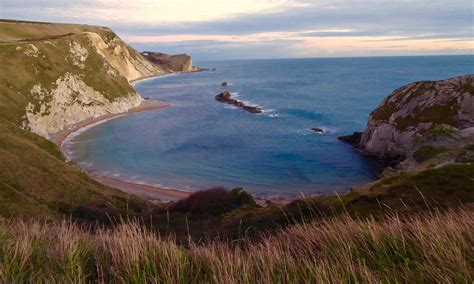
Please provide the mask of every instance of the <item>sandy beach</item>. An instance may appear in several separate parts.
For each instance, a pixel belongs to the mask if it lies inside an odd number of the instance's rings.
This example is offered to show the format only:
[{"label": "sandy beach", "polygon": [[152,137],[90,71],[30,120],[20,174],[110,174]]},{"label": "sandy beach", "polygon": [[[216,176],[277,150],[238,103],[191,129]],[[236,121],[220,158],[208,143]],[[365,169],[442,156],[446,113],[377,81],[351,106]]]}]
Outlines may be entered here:
[{"label": "sandy beach", "polygon": [[[152,201],[157,202],[182,199],[190,195],[190,193],[183,190],[161,188],[148,185],[132,183],[130,182],[118,179],[105,177],[93,172],[86,172],[89,176],[98,182],[107,186],[113,187],[125,192],[142,196]],[[60,147],[64,154],[63,143],[68,136],[87,126],[127,115],[131,115],[137,113],[169,107],[170,105],[164,102],[149,100],[145,100],[138,106],[127,111],[128,112],[113,114],[108,114],[94,118],[88,119],[75,124],[67,129],[58,132],[51,135],[49,139]]]}]

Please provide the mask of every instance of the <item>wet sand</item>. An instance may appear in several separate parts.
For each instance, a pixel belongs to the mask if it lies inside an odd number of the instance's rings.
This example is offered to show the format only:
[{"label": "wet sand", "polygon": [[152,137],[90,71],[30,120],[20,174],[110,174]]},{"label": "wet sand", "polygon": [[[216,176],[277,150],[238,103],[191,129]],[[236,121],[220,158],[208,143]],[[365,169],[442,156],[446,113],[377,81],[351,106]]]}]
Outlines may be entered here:
[{"label": "wet sand", "polygon": [[96,174],[92,172],[88,172],[88,175],[95,180],[100,183],[120,190],[132,194],[139,195],[153,202],[157,203],[165,201],[174,201],[182,199],[188,197],[191,193],[180,190],[163,188],[152,186],[150,185],[133,183],[125,181],[118,179],[106,177]]}]

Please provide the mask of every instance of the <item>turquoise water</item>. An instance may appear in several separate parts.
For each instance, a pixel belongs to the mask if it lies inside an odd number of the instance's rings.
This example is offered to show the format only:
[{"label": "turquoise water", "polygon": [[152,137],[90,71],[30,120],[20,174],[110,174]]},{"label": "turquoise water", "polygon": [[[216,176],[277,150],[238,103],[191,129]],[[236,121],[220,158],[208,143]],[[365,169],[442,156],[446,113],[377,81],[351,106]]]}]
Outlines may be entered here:
[{"label": "turquoise water", "polygon": [[[189,190],[197,190],[213,186],[240,187],[257,194],[277,195],[314,194],[346,190],[351,187],[373,180],[380,169],[380,163],[355,151],[349,146],[337,140],[338,136],[362,130],[365,126],[369,113],[394,89],[414,81],[443,79],[474,72],[474,56],[441,56],[432,57],[339,58],[335,59],[298,59],[198,62],[197,65],[217,70],[207,72],[173,75],[140,82],[135,86],[142,96],[170,103],[173,107],[115,119],[84,131],[73,140],[69,147],[72,159],[86,169],[135,182]],[[265,109],[264,114],[254,115],[215,101],[214,96],[224,90],[229,90],[240,100]],[[320,134],[311,131],[312,126],[322,128],[327,132]],[[231,83],[228,87],[220,87],[223,81]]]}]

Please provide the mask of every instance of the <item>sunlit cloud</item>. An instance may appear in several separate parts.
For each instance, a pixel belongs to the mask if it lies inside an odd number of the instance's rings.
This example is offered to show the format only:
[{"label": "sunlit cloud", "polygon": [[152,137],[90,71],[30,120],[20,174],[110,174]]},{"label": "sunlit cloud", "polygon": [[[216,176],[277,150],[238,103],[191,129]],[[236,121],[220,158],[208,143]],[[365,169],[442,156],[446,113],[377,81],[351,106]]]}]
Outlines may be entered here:
[{"label": "sunlit cloud", "polygon": [[0,0],[0,17],[32,20],[86,23],[110,27],[135,48],[177,53],[186,52],[200,59],[302,57],[439,54],[474,54],[473,6],[471,0],[344,0],[246,0],[232,1],[210,0],[140,0],[136,1],[108,0],[61,1],[57,0]]}]

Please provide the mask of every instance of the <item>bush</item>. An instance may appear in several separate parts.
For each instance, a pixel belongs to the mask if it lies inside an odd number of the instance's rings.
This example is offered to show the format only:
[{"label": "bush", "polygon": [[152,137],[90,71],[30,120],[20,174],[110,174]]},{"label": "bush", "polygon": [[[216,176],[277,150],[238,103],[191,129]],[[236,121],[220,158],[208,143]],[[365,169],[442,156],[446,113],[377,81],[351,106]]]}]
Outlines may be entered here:
[{"label": "bush", "polygon": [[177,202],[171,209],[177,211],[189,212],[200,215],[219,215],[232,210],[244,204],[256,204],[251,195],[239,188],[230,191],[222,187],[216,187],[204,191],[200,191],[192,194],[187,198]]}]

